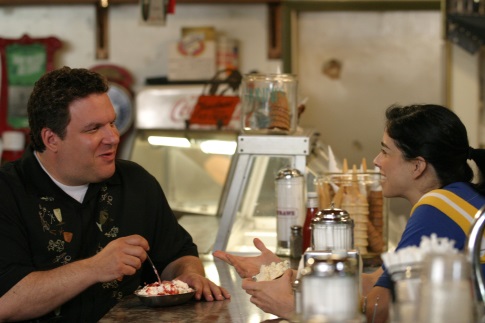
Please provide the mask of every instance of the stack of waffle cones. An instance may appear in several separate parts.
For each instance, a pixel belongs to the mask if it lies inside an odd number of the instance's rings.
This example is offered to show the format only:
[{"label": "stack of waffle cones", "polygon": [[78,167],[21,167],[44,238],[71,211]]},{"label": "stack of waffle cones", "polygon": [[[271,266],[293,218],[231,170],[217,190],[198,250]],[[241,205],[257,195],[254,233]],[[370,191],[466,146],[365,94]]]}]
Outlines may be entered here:
[{"label": "stack of waffle cones", "polygon": [[[351,175],[348,171],[346,159],[344,159],[342,174],[333,176],[330,180],[318,181],[317,188],[320,204],[320,209],[329,208],[332,202],[335,208],[340,208],[348,212],[354,223],[354,243],[356,247],[362,255],[370,253],[381,253],[385,251],[383,203],[383,199],[382,192],[379,185],[373,187],[358,174],[356,166],[354,164]],[[365,160],[363,160],[362,170],[363,174],[367,172]]]},{"label": "stack of waffle cones", "polygon": [[270,109],[269,114],[270,120],[268,128],[272,129],[276,128],[284,130],[289,130],[291,125],[290,118],[290,113],[288,101],[287,97],[285,92],[281,91],[276,91],[272,93],[270,103]]},{"label": "stack of waffle cones", "polygon": [[369,208],[366,195],[360,192],[357,176],[357,171],[355,165],[354,166],[350,185],[343,187],[342,185],[340,189],[345,189],[345,191],[342,202],[341,208],[347,211],[354,222],[354,243],[356,248],[363,254],[368,253],[368,238],[367,225],[369,221],[368,214],[369,216]]}]

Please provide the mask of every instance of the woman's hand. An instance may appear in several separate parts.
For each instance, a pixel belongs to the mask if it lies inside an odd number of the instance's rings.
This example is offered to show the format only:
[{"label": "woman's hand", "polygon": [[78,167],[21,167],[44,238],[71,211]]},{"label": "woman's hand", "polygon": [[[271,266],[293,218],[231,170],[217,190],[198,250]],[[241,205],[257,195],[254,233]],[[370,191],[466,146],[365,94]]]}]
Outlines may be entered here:
[{"label": "woman's hand", "polygon": [[281,259],[268,249],[260,239],[256,238],[253,241],[254,245],[257,249],[261,251],[261,255],[252,257],[248,257],[232,255],[224,251],[218,250],[213,253],[213,256],[220,259],[229,264],[233,266],[241,278],[250,278],[253,276],[258,274],[262,265],[268,265],[274,262],[281,262]]},{"label": "woman's hand", "polygon": [[251,295],[250,301],[265,312],[270,313],[282,318],[291,319],[294,314],[295,307],[294,300],[294,296],[292,287],[292,283],[294,280],[294,270],[288,269],[280,278],[270,281],[266,281],[256,282],[248,278],[243,280],[242,287],[247,293]]}]

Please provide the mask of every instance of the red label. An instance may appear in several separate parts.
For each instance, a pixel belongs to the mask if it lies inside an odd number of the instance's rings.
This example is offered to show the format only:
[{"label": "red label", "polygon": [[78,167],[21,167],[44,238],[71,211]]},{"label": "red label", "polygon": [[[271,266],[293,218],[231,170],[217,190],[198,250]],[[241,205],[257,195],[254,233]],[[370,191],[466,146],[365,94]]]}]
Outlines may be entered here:
[{"label": "red label", "polygon": [[240,100],[238,96],[215,96],[201,95],[198,100],[190,118],[190,124],[215,125],[219,124],[227,126],[231,119],[235,109]]}]

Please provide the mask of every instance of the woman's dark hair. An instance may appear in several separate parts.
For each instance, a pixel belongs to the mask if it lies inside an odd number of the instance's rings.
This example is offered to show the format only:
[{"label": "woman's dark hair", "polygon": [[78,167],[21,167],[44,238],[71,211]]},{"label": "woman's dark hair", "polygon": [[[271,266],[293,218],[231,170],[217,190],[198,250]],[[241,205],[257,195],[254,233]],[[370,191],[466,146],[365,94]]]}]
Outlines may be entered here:
[{"label": "woman's dark hair", "polygon": [[481,149],[471,149],[469,145],[466,128],[457,115],[449,109],[439,105],[427,104],[417,105],[406,106],[392,105],[386,110],[386,131],[403,153],[405,159],[412,159],[420,156],[434,167],[442,186],[455,182],[471,182],[473,178],[473,172],[466,159],[473,159],[480,171],[480,182],[476,187],[484,193],[485,187],[481,177],[485,170],[485,151]]},{"label": "woman's dark hair", "polygon": [[62,140],[65,136],[66,128],[70,121],[70,116],[69,107],[72,102],[86,97],[92,94],[99,94],[107,92],[109,88],[107,81],[102,75],[86,69],[64,67],[45,74],[36,82],[27,105],[31,141],[30,143],[34,150],[42,152],[46,149],[41,137],[41,132],[43,128],[48,128],[58,135]]}]

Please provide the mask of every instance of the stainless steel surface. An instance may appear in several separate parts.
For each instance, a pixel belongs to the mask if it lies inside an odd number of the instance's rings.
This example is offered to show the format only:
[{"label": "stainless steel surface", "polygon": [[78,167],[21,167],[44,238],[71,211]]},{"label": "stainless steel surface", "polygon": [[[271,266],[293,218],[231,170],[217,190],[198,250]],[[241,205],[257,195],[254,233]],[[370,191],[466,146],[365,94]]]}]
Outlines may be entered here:
[{"label": "stainless steel surface", "polygon": [[332,208],[319,210],[311,222],[311,230],[312,234],[311,239],[311,248],[317,250],[349,250],[354,248],[354,240],[353,235],[354,223],[348,212],[342,209],[334,208],[332,203]]},{"label": "stainless steel surface", "polygon": [[[250,182],[250,174],[253,164],[259,162],[263,165],[260,168],[267,172],[268,159],[271,157],[286,158],[290,164],[285,166],[297,169],[303,174],[307,173],[306,161],[307,155],[311,154],[313,146],[318,139],[318,135],[311,130],[303,130],[291,135],[240,135],[238,138],[238,147],[234,156],[219,207],[218,215],[221,217],[219,230],[215,241],[214,250],[227,250],[229,240],[236,221],[241,204],[246,205],[250,205],[253,209],[243,210],[239,215],[243,218],[253,217],[255,204],[256,200],[250,201],[247,203],[242,203],[243,195],[248,184],[255,184]],[[246,194],[245,199],[256,199],[255,196],[261,188],[262,182],[252,187],[253,192]],[[275,240],[272,245],[268,246],[271,248],[277,244]],[[260,174],[259,179],[265,174]]]},{"label": "stainless steel surface", "polygon": [[481,266],[480,259],[480,252],[483,234],[485,229],[485,206],[483,206],[477,213],[469,235],[466,244],[465,254],[472,267],[472,281],[474,294],[476,302],[484,302],[485,298],[485,292],[484,279]]},{"label": "stainless steel surface", "polygon": [[[323,259],[330,257],[333,253],[332,251],[326,250],[309,250],[304,253],[303,258],[304,256],[304,264],[306,264],[307,263],[309,259],[314,258],[325,258]],[[352,258],[356,263],[358,269],[359,267],[359,271],[361,274],[363,269],[361,256],[358,251],[354,249],[355,250],[347,250],[346,253],[347,257]]]},{"label": "stainless steel surface", "polygon": [[316,216],[315,217],[312,222],[313,223],[318,224],[316,223],[343,222],[347,222],[351,223],[352,221],[348,212],[344,210],[336,208],[335,209],[332,204],[332,207],[328,209],[323,209],[317,212]]},{"label": "stainless steel surface", "polygon": [[241,280],[233,267],[226,264],[220,260],[205,255],[203,258],[207,276],[215,283],[227,289],[231,295],[231,299],[211,302],[191,300],[185,304],[169,307],[156,308],[144,306],[141,302],[135,295],[129,296],[124,299],[102,318],[99,322],[107,323],[112,322],[142,322],[146,323],[157,322],[226,322],[242,323],[270,321],[274,322],[280,321],[276,316],[265,313],[249,301],[250,297],[241,287]]},{"label": "stainless steel surface", "polygon": [[287,168],[279,171],[276,177],[277,182],[278,180],[289,179],[297,177],[302,177],[303,175],[296,169]]}]

